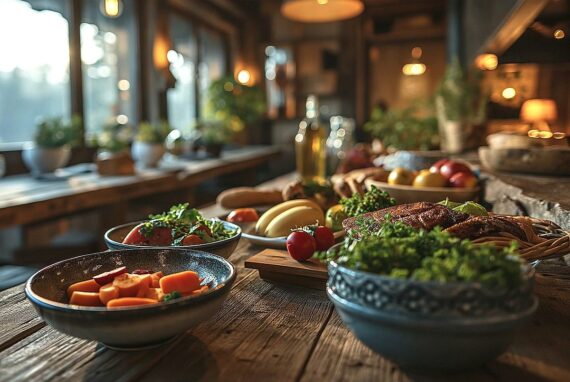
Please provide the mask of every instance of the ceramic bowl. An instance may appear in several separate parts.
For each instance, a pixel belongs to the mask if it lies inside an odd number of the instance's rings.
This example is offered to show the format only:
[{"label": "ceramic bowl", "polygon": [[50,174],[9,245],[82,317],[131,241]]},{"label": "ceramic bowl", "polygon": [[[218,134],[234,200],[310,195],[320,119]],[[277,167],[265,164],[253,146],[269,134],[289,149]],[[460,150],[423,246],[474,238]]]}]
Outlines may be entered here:
[{"label": "ceramic bowl", "polygon": [[[42,319],[56,330],[71,336],[98,341],[112,348],[123,349],[141,349],[155,346],[175,337],[194,327],[201,322],[211,319],[228,295],[236,276],[236,271],[232,264],[221,257],[201,251],[174,249],[140,249],[112,251],[90,254],[58,262],[39,271],[27,281],[24,292]],[[130,269],[147,269],[168,274],[188,270],[195,270],[212,289],[197,296],[189,296],[162,303],[143,306],[108,309],[104,307],[85,307],[66,304],[66,290],[69,285],[123,265]]]},{"label": "ceramic bowl", "polygon": [[523,284],[515,290],[493,291],[477,283],[453,283],[421,282],[384,276],[348,269],[333,262],[329,264],[329,277],[327,285],[327,294],[343,321],[358,339],[376,352],[392,360],[404,368],[423,370],[460,370],[479,366],[495,358],[509,346],[517,329],[534,313],[537,307],[537,299],[532,294],[532,271],[526,274]]},{"label": "ceramic bowl", "polygon": [[127,223],[110,229],[105,233],[104,238],[107,247],[112,250],[128,249],[159,248],[168,249],[173,248],[192,249],[212,253],[222,257],[227,258],[231,255],[237,246],[242,234],[242,230],[238,225],[224,221],[224,226],[229,229],[235,230],[236,234],[230,238],[210,243],[201,244],[186,246],[180,246],[174,247],[170,246],[166,247],[145,246],[128,244],[121,243],[131,230],[142,222]]}]

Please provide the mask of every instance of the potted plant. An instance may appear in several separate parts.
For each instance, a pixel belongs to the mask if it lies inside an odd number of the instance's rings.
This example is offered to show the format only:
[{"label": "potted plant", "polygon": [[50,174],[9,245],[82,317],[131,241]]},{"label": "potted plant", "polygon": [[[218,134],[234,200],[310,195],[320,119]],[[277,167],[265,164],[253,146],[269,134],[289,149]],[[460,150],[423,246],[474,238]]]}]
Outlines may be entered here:
[{"label": "potted plant", "polygon": [[484,123],[486,115],[487,96],[482,90],[480,84],[480,72],[469,72],[463,69],[456,59],[448,67],[435,95],[435,103],[440,132],[442,150],[452,153],[458,153],[478,146],[477,133],[476,128]]},{"label": "potted plant", "polygon": [[196,127],[200,134],[200,142],[210,156],[215,157],[220,157],[223,147],[233,136],[234,132],[228,124],[218,121],[209,121],[201,123]]},{"label": "potted plant", "polygon": [[205,120],[210,121],[216,121],[225,124],[227,130],[232,133],[227,140],[230,140],[236,134],[243,134],[245,126],[248,126],[248,130],[252,130],[253,126],[260,118],[266,109],[264,95],[261,89],[255,85],[251,86],[242,84],[238,82],[232,77],[224,77],[213,82],[208,89],[206,106],[205,111]]},{"label": "potted plant", "polygon": [[98,173],[101,175],[129,175],[134,174],[134,163],[129,150],[129,146],[133,139],[133,130],[130,125],[117,123],[113,121],[105,125],[100,133],[96,137],[96,144],[99,150],[98,151],[96,162]]},{"label": "potted plant", "polygon": [[144,168],[152,167],[156,167],[165,152],[165,140],[171,130],[170,125],[164,121],[157,124],[151,124],[147,122],[143,122],[139,125],[131,151],[134,159]]},{"label": "potted plant", "polygon": [[64,166],[68,163],[71,152],[71,146],[75,145],[79,140],[81,135],[81,119],[77,116],[73,116],[70,121],[66,121],[61,117],[50,118],[42,120],[38,123],[34,138],[34,142],[25,146],[22,152],[22,158],[29,171],[35,176],[45,173],[50,173]]}]

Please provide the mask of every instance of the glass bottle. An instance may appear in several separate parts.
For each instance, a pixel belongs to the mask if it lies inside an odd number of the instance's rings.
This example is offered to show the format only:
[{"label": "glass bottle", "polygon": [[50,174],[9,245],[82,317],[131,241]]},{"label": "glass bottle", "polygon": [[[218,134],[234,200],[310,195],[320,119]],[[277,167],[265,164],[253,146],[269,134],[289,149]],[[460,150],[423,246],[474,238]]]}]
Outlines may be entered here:
[{"label": "glass bottle", "polygon": [[298,132],[295,138],[295,146],[297,171],[300,177],[305,181],[314,181],[321,182],[325,180],[326,174],[326,133],[325,128],[319,119],[319,109],[317,97],[311,94],[307,99],[306,104],[306,117],[300,122]]}]

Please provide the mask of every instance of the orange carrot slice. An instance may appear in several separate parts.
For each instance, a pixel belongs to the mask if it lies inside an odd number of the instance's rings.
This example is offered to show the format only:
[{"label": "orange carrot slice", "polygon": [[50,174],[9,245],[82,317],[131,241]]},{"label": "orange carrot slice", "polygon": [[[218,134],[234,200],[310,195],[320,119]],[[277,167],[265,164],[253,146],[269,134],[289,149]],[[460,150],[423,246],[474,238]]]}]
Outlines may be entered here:
[{"label": "orange carrot slice", "polygon": [[72,294],[77,291],[80,292],[90,292],[94,293],[99,291],[100,286],[97,282],[92,279],[88,279],[90,280],[87,280],[75,283],[68,287],[67,292],[68,297],[71,298]]},{"label": "orange carrot slice", "polygon": [[101,302],[105,305],[110,301],[110,300],[119,298],[120,294],[119,292],[119,288],[115,286],[111,283],[110,283],[100,287],[99,292],[99,297]]},{"label": "orange carrot slice", "polygon": [[69,303],[73,305],[90,306],[103,306],[100,299],[99,294],[100,293],[75,291],[73,292]]},{"label": "orange carrot slice", "polygon": [[145,297],[149,290],[151,286],[152,281],[151,276],[150,274],[144,274],[146,275],[141,275],[139,276],[140,280],[140,283],[138,291],[136,297]]},{"label": "orange carrot slice", "polygon": [[156,300],[147,298],[133,297],[125,297],[111,300],[107,303],[107,308],[114,308],[131,306],[135,306],[152,304],[159,303]]},{"label": "orange carrot slice", "polygon": [[162,301],[164,298],[164,294],[160,288],[149,288],[149,289],[144,297],[152,299],[158,301]]},{"label": "orange carrot slice", "polygon": [[152,274],[151,275],[151,287],[154,288],[158,288],[160,287],[159,280],[163,277],[163,273],[160,271]]},{"label": "orange carrot slice", "polygon": [[200,288],[200,283],[199,278],[197,273],[192,271],[185,271],[173,274],[162,277],[159,281],[162,291],[167,294],[177,291],[183,295],[194,291]]},{"label": "orange carrot slice", "polygon": [[118,287],[120,297],[137,297],[139,290],[141,287],[141,276],[125,273],[116,277],[113,282],[113,286]]}]

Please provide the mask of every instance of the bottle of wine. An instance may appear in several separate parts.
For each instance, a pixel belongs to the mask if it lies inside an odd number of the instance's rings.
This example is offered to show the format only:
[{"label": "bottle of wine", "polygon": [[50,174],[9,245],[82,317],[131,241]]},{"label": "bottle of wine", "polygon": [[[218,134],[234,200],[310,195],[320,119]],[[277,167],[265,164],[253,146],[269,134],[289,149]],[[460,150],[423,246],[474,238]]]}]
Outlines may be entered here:
[{"label": "bottle of wine", "polygon": [[307,97],[306,106],[306,117],[300,122],[298,132],[295,138],[296,159],[297,171],[300,177],[305,181],[315,181],[320,183],[325,180],[326,172],[326,131],[319,119],[319,107],[317,97],[313,95]]}]

